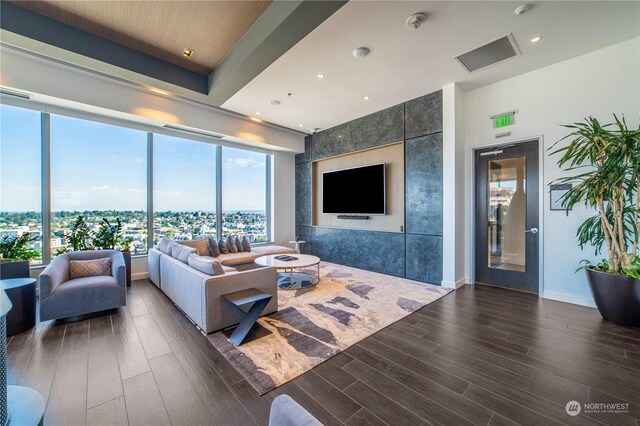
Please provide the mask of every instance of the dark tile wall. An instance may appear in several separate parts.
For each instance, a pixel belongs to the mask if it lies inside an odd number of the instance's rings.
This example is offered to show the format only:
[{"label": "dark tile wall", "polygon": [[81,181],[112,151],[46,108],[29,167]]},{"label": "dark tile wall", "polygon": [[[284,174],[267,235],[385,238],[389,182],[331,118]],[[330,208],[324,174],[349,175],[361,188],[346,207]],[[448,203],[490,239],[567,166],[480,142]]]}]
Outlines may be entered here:
[{"label": "dark tile wall", "polygon": [[406,234],[406,278],[427,282],[440,285],[442,278],[442,236]]},{"label": "dark tile wall", "polygon": [[332,228],[306,227],[296,227],[299,238],[311,243],[304,245],[304,253],[315,255],[326,261],[345,265],[376,272],[403,277],[405,264],[404,235],[400,233],[378,232]]},{"label": "dark tile wall", "polygon": [[405,103],[405,122],[406,129],[405,138],[410,139],[416,137],[442,132],[442,91],[438,91],[412,100]]},{"label": "dark tile wall", "polygon": [[312,165],[311,161],[295,165],[295,191],[296,203],[295,207],[296,213],[296,225],[302,225],[311,226],[312,222],[312,213],[311,209],[312,197]]},{"label": "dark tile wall", "polygon": [[[305,153],[296,156],[296,236],[308,242],[302,248],[303,253],[314,254],[327,261],[397,276],[438,284],[442,279],[442,93],[439,91],[320,132],[305,139]],[[331,228],[316,228],[311,226],[312,161],[383,145],[405,139],[405,210],[406,214],[405,227],[407,234]]]},{"label": "dark tile wall", "polygon": [[434,235],[442,235],[443,214],[442,193],[442,178],[443,174],[442,161],[442,132],[431,135],[405,140],[405,204],[406,208],[405,231],[411,233]]}]

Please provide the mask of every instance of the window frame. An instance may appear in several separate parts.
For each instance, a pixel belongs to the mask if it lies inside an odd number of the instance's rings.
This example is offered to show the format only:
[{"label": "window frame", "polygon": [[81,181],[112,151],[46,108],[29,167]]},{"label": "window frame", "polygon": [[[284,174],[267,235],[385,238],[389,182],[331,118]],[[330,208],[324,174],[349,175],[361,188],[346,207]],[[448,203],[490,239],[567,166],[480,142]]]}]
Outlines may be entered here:
[{"label": "window frame", "polygon": [[[265,190],[266,200],[266,222],[267,242],[258,244],[273,243],[272,216],[272,207],[273,187],[272,183],[273,151],[249,146],[189,132],[158,127],[137,122],[69,108],[52,105],[32,100],[18,99],[2,96],[0,100],[0,104],[37,111],[41,113],[41,221],[43,238],[42,245],[42,263],[37,265],[31,265],[31,268],[43,268],[51,262],[50,244],[51,226],[51,114],[64,116],[143,131],[147,133],[146,163],[147,167],[146,179],[147,197],[146,203],[147,209],[147,251],[153,247],[154,228],[153,223],[153,155],[154,135],[163,135],[185,139],[196,142],[213,144],[216,148],[215,169],[216,182],[215,184],[216,226],[217,235],[222,235],[222,193],[223,189],[222,168],[222,147],[226,147],[259,153],[266,156],[265,176],[266,180]],[[132,257],[137,258],[147,257],[146,253]]]}]

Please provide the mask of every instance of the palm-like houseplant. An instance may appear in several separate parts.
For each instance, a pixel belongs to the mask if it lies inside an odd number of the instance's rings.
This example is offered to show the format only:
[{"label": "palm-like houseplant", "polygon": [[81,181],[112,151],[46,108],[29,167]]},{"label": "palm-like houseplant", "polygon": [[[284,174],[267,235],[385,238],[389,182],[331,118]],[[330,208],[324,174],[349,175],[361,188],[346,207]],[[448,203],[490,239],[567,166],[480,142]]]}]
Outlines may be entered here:
[{"label": "palm-like houseplant", "polygon": [[597,307],[604,318],[620,324],[640,326],[640,259],[638,255],[640,228],[640,130],[629,129],[624,118],[620,119],[614,114],[614,123],[603,125],[595,118],[589,117],[583,122],[563,126],[573,130],[570,134],[554,145],[551,150],[566,139],[571,139],[569,143],[553,151],[552,154],[561,154],[558,165],[573,175],[558,179],[555,183],[572,183],[571,187],[563,197],[562,202],[568,213],[575,205],[582,204],[597,211],[596,215],[588,219],[578,228],[577,235],[580,247],[593,246],[597,256],[606,246],[608,256],[596,265],[583,260],[588,279]]},{"label": "palm-like houseplant", "polygon": [[19,235],[12,235],[6,236],[0,239],[0,279],[29,277],[29,266],[31,261],[39,257],[40,253],[31,247],[31,243],[38,240],[38,236],[29,232]]}]

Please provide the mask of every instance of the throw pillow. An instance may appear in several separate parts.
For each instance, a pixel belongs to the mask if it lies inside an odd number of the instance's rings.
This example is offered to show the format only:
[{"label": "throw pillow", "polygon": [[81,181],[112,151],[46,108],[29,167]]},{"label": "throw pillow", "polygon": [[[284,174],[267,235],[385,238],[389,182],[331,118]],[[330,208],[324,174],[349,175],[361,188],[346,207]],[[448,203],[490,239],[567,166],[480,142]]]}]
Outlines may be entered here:
[{"label": "throw pillow", "polygon": [[235,237],[234,240],[235,243],[237,248],[238,252],[244,252],[244,248],[242,244],[241,240],[239,237]]},{"label": "throw pillow", "polygon": [[201,239],[190,240],[180,241],[176,241],[176,243],[195,248],[200,256],[209,256],[208,238],[203,238]]},{"label": "throw pillow", "polygon": [[70,279],[75,279],[84,277],[99,276],[111,276],[111,258],[101,258],[103,259],[87,260],[83,261],[75,260],[70,260]]},{"label": "throw pillow", "polygon": [[227,245],[230,253],[237,253],[238,251],[238,249],[236,245],[235,240],[233,236],[228,236],[226,240]]},{"label": "throw pillow", "polygon": [[218,246],[221,254],[226,254],[230,253],[230,250],[228,246],[225,238],[220,238],[222,239],[218,240]]},{"label": "throw pillow", "polygon": [[244,252],[251,252],[251,245],[249,240],[247,236],[243,234],[241,242],[244,250]]},{"label": "throw pillow", "polygon": [[214,257],[218,257],[221,253],[218,243],[216,239],[212,237],[208,237],[208,244],[210,255]]},{"label": "throw pillow", "polygon": [[188,259],[189,255],[194,254],[198,254],[197,249],[187,246],[180,244],[174,244],[171,248],[171,257],[172,257],[186,264],[188,263]]},{"label": "throw pillow", "polygon": [[214,276],[215,275],[220,275],[225,274],[221,264],[217,260],[192,254],[188,258],[188,265],[193,268],[205,274]]},{"label": "throw pillow", "polygon": [[158,250],[159,250],[165,254],[170,255],[171,255],[171,245],[175,244],[174,241],[166,237],[162,237],[158,245]]}]

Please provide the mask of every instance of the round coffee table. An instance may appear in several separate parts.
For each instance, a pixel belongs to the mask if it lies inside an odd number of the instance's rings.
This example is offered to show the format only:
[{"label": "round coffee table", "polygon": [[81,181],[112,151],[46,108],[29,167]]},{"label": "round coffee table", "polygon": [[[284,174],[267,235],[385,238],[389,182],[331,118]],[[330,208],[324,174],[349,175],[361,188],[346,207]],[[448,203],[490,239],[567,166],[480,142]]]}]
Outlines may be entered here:
[{"label": "round coffee table", "polygon": [[[319,268],[320,258],[311,255],[299,254],[289,255],[296,258],[296,260],[287,261],[275,259],[280,255],[270,255],[262,256],[256,259],[255,263],[261,266],[270,267],[274,267],[285,272],[278,274],[278,287],[281,289],[294,290],[312,287],[318,283],[320,278],[320,270]],[[295,272],[296,269],[307,268],[313,266],[317,266],[317,272],[316,276],[301,272]]]}]

